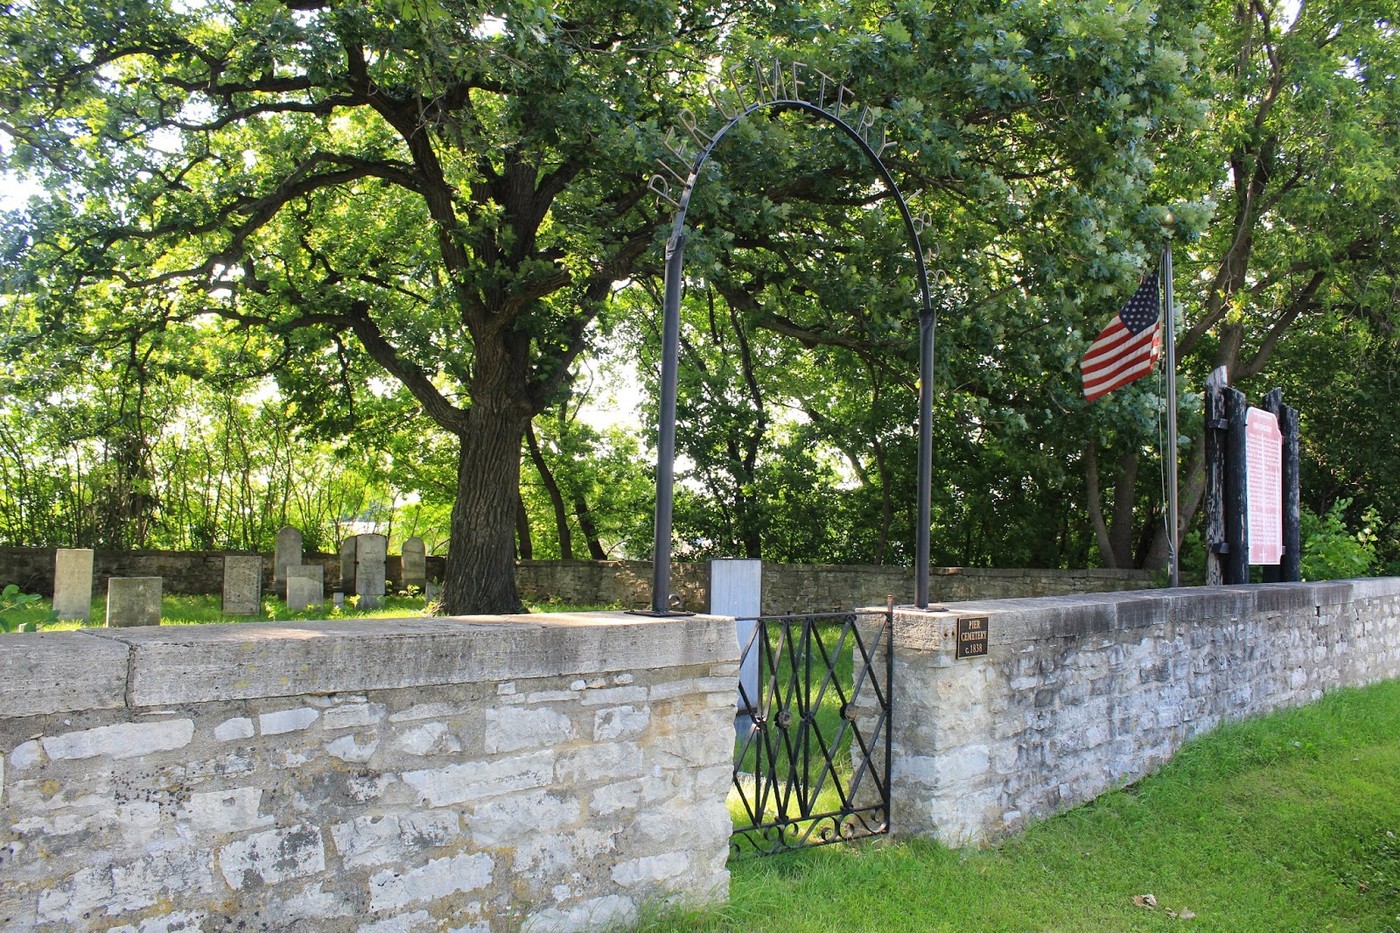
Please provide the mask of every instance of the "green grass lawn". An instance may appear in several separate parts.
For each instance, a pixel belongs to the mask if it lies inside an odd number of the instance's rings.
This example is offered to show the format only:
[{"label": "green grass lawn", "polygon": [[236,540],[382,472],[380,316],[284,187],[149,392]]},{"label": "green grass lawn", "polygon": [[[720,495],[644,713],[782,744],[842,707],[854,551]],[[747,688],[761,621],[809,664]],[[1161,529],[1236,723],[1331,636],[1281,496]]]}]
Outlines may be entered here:
[{"label": "green grass lawn", "polygon": [[[387,596],[382,606],[372,610],[360,610],[352,600],[342,609],[334,609],[327,600],[325,606],[291,612],[283,600],[267,595],[262,601],[262,613],[257,616],[225,616],[221,608],[221,597],[214,595],[183,596],[166,594],[162,599],[162,625],[170,625],[362,618],[401,618],[425,615],[425,597]],[[57,621],[52,618],[51,600],[41,599],[27,606],[4,610],[0,615],[0,630],[12,631],[33,622],[39,631],[74,630],[85,626],[75,621]],[[527,607],[533,612],[565,612],[590,611],[608,607],[578,606],[555,603],[542,603]],[[92,600],[89,627],[105,625],[105,597]]]},{"label": "green grass lawn", "polygon": [[[1274,931],[1400,931],[1400,682],[1339,692],[1305,708],[1227,727],[1186,747],[1170,765],[1143,781],[1037,826],[991,849],[952,851],[932,843],[879,841],[828,847],[732,863],[732,901],[720,910],[663,914],[645,923],[646,930],[921,931],[1114,931],[1153,930]],[[1157,908],[1140,907],[1133,898],[1153,894]]]}]

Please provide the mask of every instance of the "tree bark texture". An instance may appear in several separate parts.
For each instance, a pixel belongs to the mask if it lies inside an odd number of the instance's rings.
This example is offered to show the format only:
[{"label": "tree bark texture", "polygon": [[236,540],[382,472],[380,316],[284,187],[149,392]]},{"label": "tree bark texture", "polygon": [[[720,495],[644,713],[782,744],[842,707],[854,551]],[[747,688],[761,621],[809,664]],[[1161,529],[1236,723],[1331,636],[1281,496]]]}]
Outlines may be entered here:
[{"label": "tree bark texture", "polygon": [[504,341],[493,348],[478,344],[478,364],[472,383],[472,402],[461,421],[457,493],[451,515],[451,536],[444,582],[443,603],[447,614],[515,613],[524,611],[515,582],[515,532],[518,514],[521,450],[532,415],[524,383],[523,346]]}]

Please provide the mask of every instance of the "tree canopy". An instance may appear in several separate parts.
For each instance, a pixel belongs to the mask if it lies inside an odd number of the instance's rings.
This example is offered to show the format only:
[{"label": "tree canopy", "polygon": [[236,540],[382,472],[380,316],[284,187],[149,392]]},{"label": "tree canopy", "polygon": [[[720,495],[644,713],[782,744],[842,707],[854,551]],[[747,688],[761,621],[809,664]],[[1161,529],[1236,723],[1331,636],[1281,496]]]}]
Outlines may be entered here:
[{"label": "tree canopy", "polygon": [[[1077,358],[1155,262],[1170,209],[1182,325],[1183,525],[1193,522],[1200,502],[1199,384],[1218,365],[1248,392],[1281,383],[1304,415],[1306,504],[1323,515],[1339,500],[1393,528],[1400,520],[1394,435],[1383,427],[1394,359],[1397,63],[1393,15],[1381,2],[1227,3],[1067,5],[920,0],[694,5],[669,0],[469,3],[435,0],[194,2],[26,0],[0,19],[0,144],[5,168],[41,185],[42,195],[3,217],[5,405],[0,414],[0,531],[13,543],[256,545],[275,520],[325,521],[324,538],[373,496],[422,502],[448,546],[447,611],[514,611],[516,556],[644,556],[650,532],[647,453],[655,413],[607,433],[579,419],[590,373],[625,359],[645,397],[654,390],[661,242],[670,212],[647,184],[691,122],[703,133],[746,62],[802,63],[838,80],[891,144],[881,153],[920,219],[939,314],[933,560],[950,564],[1159,566],[1167,550],[1159,477],[1161,387],[1151,378],[1088,405],[1078,390]],[[715,151],[690,208],[680,410],[679,553],[812,561],[908,562],[914,537],[917,300],[907,237],[882,185],[848,139],[795,113],[746,120]],[[44,519],[42,501],[71,503]]]},{"label": "tree canopy", "polygon": [[[530,419],[558,401],[616,282],[625,277],[655,237],[643,172],[668,87],[701,64],[731,11],[658,2],[517,4],[280,2],[122,5],[41,1],[6,7],[1,84],[11,162],[44,181],[47,197],[8,224],[8,254],[23,261],[7,289],[32,338],[70,345],[188,341],[221,346],[210,367],[220,376],[273,374],[308,422],[327,432],[353,430],[369,366],[395,381],[459,448],[445,603],[449,612],[518,610],[512,563],[521,442]],[[187,361],[178,349],[167,356],[178,367]]]}]

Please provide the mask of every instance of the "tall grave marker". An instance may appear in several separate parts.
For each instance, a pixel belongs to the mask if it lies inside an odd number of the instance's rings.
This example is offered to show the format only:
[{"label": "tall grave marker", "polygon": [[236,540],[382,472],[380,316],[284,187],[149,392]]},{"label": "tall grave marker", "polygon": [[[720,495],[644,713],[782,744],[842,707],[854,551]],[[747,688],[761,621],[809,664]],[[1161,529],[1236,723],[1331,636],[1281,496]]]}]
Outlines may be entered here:
[{"label": "tall grave marker", "polygon": [[736,618],[736,636],[741,657],[737,705],[736,728],[743,734],[753,727],[753,715],[759,700],[760,661],[762,646],[755,644],[759,627],[757,617],[761,616],[762,561],[758,559],[718,559],[710,561],[710,614]]},{"label": "tall grave marker", "polygon": [[303,536],[299,530],[290,526],[282,528],[277,534],[274,558],[274,583],[279,595],[286,597],[287,567],[292,566],[300,566],[302,561]]},{"label": "tall grave marker", "polygon": [[340,589],[343,595],[347,596],[356,594],[355,583],[358,535],[352,535],[347,537],[342,541],[339,554],[340,558],[341,584]]},{"label": "tall grave marker", "polygon": [[263,559],[260,555],[239,556],[229,555],[224,557],[224,570],[222,600],[223,614],[228,615],[259,615],[261,610]]},{"label": "tall grave marker", "polygon": [[93,594],[93,551],[89,549],[68,549],[58,548],[55,553],[54,591],[53,608],[59,619],[89,621]]},{"label": "tall grave marker", "polygon": [[422,539],[416,536],[408,538],[403,544],[401,553],[402,573],[402,583],[405,588],[416,587],[420,593],[424,592],[427,582],[425,545]]},{"label": "tall grave marker", "polygon": [[355,592],[359,595],[359,608],[377,608],[382,605],[386,581],[387,537],[377,534],[359,535],[356,544]]}]

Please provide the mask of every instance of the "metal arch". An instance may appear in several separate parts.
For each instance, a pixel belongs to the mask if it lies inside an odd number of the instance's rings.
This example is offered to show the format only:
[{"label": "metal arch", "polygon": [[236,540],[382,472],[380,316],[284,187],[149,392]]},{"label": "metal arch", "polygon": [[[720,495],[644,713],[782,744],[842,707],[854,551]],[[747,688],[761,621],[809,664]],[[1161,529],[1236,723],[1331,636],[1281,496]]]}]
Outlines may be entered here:
[{"label": "metal arch", "polygon": [[671,615],[669,587],[674,487],[674,464],[679,345],[679,324],[685,236],[684,227],[689,204],[700,171],[716,146],[734,126],[757,111],[803,110],[838,126],[872,162],[896,202],[914,250],[921,293],[920,336],[918,522],[916,541],[916,583],[915,604],[920,608],[928,607],[932,476],[932,398],[935,316],[932,306],[926,262],[914,218],[890,171],[862,135],[838,115],[805,100],[779,99],[751,104],[730,118],[709,141],[694,161],[680,196],[666,248],[662,341],[661,403],[658,448],[657,489],[654,531],[654,563],[651,614]]}]

